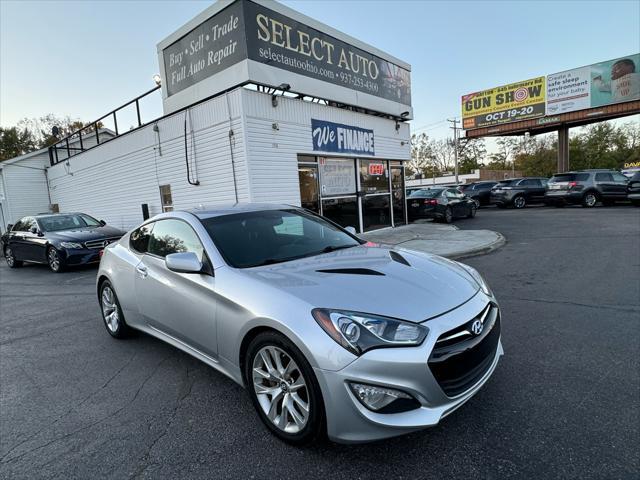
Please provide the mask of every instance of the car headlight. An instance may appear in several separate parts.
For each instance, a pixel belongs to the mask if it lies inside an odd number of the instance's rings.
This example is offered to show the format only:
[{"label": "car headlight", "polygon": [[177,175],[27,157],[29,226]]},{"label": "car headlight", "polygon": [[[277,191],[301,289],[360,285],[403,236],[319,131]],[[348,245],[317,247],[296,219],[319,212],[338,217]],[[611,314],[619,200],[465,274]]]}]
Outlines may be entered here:
[{"label": "car headlight", "polygon": [[80,249],[84,248],[82,244],[75,242],[61,242],[60,245],[65,248],[74,249]]},{"label": "car headlight", "polygon": [[455,262],[460,266],[466,270],[473,278],[478,284],[484,293],[489,296],[493,296],[491,290],[486,282],[477,270],[470,266],[459,262]]},{"label": "car headlight", "polygon": [[422,325],[382,316],[347,311],[327,309],[314,309],[311,313],[317,322],[333,340],[357,356],[373,348],[417,346],[423,342],[428,333],[428,328]]}]

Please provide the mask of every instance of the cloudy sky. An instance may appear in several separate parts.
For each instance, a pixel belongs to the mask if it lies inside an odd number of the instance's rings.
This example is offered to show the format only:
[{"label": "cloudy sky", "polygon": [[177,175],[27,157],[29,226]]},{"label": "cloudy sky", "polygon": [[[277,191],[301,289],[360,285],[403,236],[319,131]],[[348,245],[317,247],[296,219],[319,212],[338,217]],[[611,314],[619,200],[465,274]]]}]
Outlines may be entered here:
[{"label": "cloudy sky", "polygon": [[[444,119],[460,115],[460,95],[478,90],[635,53],[640,49],[640,4],[637,0],[621,1],[445,1],[297,0],[284,2],[292,8],[375,46],[412,65],[412,91],[415,119],[412,123],[414,132],[426,132],[435,138],[451,135]],[[212,3],[208,1],[24,1],[0,0],[0,126],[10,126],[22,118],[54,113],[88,121],[95,119],[153,86],[152,76],[159,71],[155,44]],[[157,102],[146,107],[148,116],[161,115],[161,105]]]}]

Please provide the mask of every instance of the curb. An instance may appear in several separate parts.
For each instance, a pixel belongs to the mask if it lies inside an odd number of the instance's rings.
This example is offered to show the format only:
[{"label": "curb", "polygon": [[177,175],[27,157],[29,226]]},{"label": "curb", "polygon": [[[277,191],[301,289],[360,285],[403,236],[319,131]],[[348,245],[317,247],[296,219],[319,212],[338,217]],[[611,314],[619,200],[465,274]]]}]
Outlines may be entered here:
[{"label": "curb", "polygon": [[490,253],[505,245],[507,241],[505,237],[501,233],[493,231],[495,232],[498,238],[494,241],[488,245],[464,251],[459,252],[455,252],[451,254],[445,255],[446,258],[455,259],[461,259]]}]

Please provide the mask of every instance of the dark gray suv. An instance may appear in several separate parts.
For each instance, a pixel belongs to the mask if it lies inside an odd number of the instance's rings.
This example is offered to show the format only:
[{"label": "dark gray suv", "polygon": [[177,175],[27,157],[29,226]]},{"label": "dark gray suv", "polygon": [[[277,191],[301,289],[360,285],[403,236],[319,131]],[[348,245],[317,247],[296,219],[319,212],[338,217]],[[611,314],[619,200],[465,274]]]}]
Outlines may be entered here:
[{"label": "dark gray suv", "polygon": [[606,205],[610,205],[617,201],[625,201],[627,197],[627,188],[628,178],[619,172],[612,170],[586,170],[555,174],[549,181],[545,197],[545,204],[560,206],[568,204],[580,204],[586,208],[594,207],[599,201]]}]

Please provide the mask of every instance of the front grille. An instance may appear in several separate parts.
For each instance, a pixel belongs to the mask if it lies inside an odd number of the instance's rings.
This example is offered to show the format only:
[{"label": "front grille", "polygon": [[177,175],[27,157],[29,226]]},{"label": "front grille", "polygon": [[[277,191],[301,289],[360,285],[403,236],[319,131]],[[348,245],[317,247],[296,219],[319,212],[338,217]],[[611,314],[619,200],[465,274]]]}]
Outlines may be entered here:
[{"label": "front grille", "polygon": [[89,249],[101,249],[105,248],[108,244],[118,241],[121,237],[110,237],[112,238],[101,239],[89,241],[84,243],[84,246]]},{"label": "front grille", "polygon": [[[428,363],[430,369],[445,394],[450,397],[454,397],[472,388],[485,374],[490,368],[495,355],[500,335],[500,313],[498,307],[490,303],[480,314],[461,326],[444,333],[439,337],[429,358]],[[479,320],[483,326],[481,333],[477,335],[473,333],[473,324]]]}]

